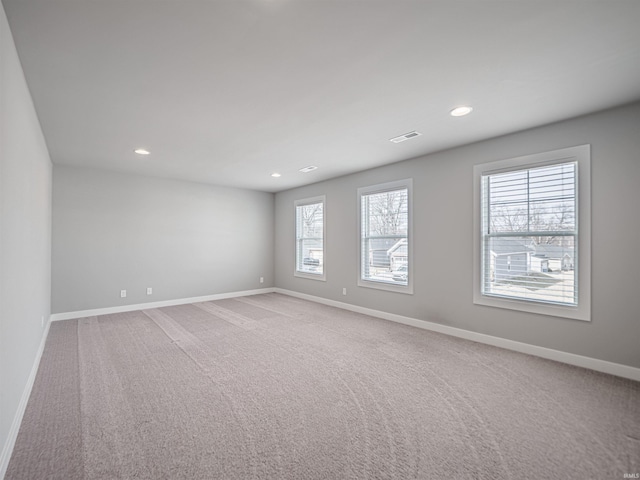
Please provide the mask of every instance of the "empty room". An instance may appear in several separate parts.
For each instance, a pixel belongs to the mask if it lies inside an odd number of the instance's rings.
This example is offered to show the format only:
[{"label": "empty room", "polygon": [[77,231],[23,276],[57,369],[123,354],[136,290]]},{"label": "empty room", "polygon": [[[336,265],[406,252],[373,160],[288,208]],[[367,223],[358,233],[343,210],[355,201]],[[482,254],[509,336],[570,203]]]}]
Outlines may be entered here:
[{"label": "empty room", "polygon": [[640,479],[640,2],[636,0],[2,0],[0,19],[0,480],[140,479],[309,480],[376,479]]}]

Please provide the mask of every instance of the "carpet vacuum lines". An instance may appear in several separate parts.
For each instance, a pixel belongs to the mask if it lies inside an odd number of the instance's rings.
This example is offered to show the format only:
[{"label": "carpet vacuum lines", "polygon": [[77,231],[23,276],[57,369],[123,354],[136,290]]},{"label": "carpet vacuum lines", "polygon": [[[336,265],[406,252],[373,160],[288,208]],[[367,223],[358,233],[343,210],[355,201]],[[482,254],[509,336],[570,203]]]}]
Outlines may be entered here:
[{"label": "carpet vacuum lines", "polygon": [[52,323],[6,475],[7,480],[62,479],[66,480],[121,479],[308,480],[345,479],[510,479],[555,480],[559,478],[617,479],[640,471],[640,382],[613,376],[281,294],[269,293],[86,317]]}]

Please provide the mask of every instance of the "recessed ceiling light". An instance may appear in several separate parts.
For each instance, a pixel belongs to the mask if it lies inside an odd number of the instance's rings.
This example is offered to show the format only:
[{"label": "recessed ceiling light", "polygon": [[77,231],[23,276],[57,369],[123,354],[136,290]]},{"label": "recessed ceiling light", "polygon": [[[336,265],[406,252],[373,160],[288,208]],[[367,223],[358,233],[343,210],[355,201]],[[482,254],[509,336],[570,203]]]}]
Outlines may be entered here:
[{"label": "recessed ceiling light", "polygon": [[418,136],[423,135],[419,132],[415,131],[413,131],[391,139],[389,140],[394,143],[399,143]]},{"label": "recessed ceiling light", "polygon": [[458,106],[450,111],[451,116],[457,117],[462,116],[468,115],[473,109],[472,107],[468,106]]},{"label": "recessed ceiling light", "polygon": [[275,178],[281,177],[281,174],[279,173],[272,173],[271,176]]},{"label": "recessed ceiling light", "polygon": [[315,170],[319,167],[311,165],[300,169],[299,171],[303,173],[307,173]]},{"label": "recessed ceiling light", "polygon": [[139,155],[149,155],[150,153],[151,152],[143,148],[138,148],[134,150],[135,153]]}]

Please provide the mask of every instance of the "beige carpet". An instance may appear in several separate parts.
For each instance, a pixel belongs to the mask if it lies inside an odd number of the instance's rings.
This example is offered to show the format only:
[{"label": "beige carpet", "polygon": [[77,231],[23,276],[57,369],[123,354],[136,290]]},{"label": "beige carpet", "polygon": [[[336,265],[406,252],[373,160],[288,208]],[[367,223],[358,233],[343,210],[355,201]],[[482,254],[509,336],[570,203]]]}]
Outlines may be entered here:
[{"label": "beige carpet", "polygon": [[52,323],[37,377],[6,477],[12,479],[473,479],[622,479],[624,474],[640,473],[640,383],[409,327],[277,294],[248,297]]}]

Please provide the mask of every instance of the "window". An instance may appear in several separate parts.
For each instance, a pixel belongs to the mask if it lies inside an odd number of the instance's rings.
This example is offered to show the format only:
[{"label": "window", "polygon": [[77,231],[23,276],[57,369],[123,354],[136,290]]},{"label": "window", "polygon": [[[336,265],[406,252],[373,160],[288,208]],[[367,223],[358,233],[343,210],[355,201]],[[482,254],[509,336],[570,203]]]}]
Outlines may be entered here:
[{"label": "window", "polygon": [[296,219],[296,264],[294,275],[321,280],[325,280],[324,265],[324,233],[325,227],[324,214],[325,196],[295,201]]},{"label": "window", "polygon": [[406,293],[412,293],[412,248],[413,244],[411,236],[411,191],[412,181],[410,179],[357,189],[360,202],[360,273],[357,285]]},{"label": "window", "polygon": [[502,307],[585,320],[589,320],[590,295],[589,158],[589,145],[571,148],[476,166],[474,172],[476,192],[474,303]]}]

